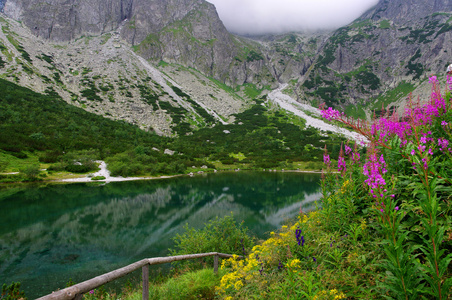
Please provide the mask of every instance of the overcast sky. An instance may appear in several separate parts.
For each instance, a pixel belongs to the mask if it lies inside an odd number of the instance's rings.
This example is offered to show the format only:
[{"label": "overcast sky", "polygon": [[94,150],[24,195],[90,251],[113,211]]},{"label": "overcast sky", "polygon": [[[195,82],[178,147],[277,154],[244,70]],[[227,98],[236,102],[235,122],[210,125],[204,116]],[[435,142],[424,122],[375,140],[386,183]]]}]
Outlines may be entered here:
[{"label": "overcast sky", "polygon": [[254,34],[277,33],[292,31],[297,31],[338,28],[347,24],[357,18],[367,10],[376,4],[379,0],[206,0],[215,5],[220,17],[224,24],[230,32],[241,34]]}]

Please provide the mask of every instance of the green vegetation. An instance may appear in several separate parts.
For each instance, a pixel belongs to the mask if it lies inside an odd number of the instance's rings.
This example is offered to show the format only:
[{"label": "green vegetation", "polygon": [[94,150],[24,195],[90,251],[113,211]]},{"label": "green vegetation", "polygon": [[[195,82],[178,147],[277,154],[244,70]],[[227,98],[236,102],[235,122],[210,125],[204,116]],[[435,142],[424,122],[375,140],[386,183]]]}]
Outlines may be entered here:
[{"label": "green vegetation", "polygon": [[391,27],[389,20],[381,20],[379,25],[380,29],[390,29]]},{"label": "green vegetation", "polygon": [[264,58],[261,53],[259,53],[253,50],[251,50],[248,54],[246,60],[248,62],[259,61],[264,59]]},{"label": "green vegetation", "polygon": [[345,110],[346,115],[356,117],[354,118],[359,118],[364,119],[367,117],[363,108],[363,105],[359,104],[352,104],[348,106],[347,106]]},{"label": "green vegetation", "polygon": [[[249,235],[248,230],[242,223],[237,224],[232,214],[221,218],[217,218],[208,222],[204,228],[198,230],[185,226],[185,232],[182,234],[177,234],[173,239],[175,243],[174,249],[169,250],[172,256],[179,255],[198,253],[218,252],[222,253],[244,255],[245,249],[250,249],[254,243],[254,239]],[[189,266],[199,268],[206,264],[213,266],[213,257],[207,257],[199,261],[190,260],[173,263],[173,265],[180,266],[178,265]]]},{"label": "green vegetation", "polygon": [[265,87],[261,88],[256,87],[256,85],[250,83],[246,83],[244,86],[244,91],[246,96],[251,99],[255,99],[259,97],[263,90],[264,91],[266,89],[270,89],[269,87]]},{"label": "green vegetation", "polygon": [[418,62],[416,64],[415,61],[422,56],[419,48],[414,55],[409,61],[407,65],[408,70],[406,74],[407,75],[413,74],[414,75],[413,80],[416,80],[420,78],[420,77],[424,72],[424,68],[422,64]]},{"label": "green vegetation", "polygon": [[[340,176],[331,172],[331,163],[328,153],[324,153],[326,173],[322,182],[322,194],[321,209],[307,214],[300,213],[297,219],[289,223],[276,232],[270,232],[271,237],[248,250],[245,260],[234,258],[222,262],[223,275],[216,289],[216,298],[225,299],[449,299],[452,294],[452,287],[450,210],[452,157],[448,148],[451,132],[452,113],[448,110],[451,99],[450,91],[446,93],[443,104],[439,88],[434,88],[439,100],[416,110],[416,115],[408,114],[401,120],[375,120],[376,124],[380,124],[380,130],[371,132],[364,129],[364,133],[374,144],[365,157],[358,156],[357,147],[345,146],[345,153],[341,147],[339,163]],[[187,236],[187,245],[193,245],[202,234],[198,232]],[[404,134],[400,135],[397,124],[406,125]],[[344,119],[345,123],[358,130],[359,123],[349,123]],[[429,136],[429,140],[417,139],[420,134]],[[420,123],[415,122],[420,118],[428,121]],[[435,106],[439,110],[438,114],[432,112]]]},{"label": "green vegetation", "polygon": [[216,122],[213,116],[211,115],[203,108],[197,103],[193,100],[191,98],[188,94],[185,93],[180,89],[178,87],[172,86],[173,91],[180,97],[184,99],[191,104],[195,111],[205,120],[207,124],[213,124]]},{"label": "green vegetation", "polygon": [[14,283],[14,282],[9,285],[3,284],[2,288],[2,292],[0,296],[0,299],[10,300],[17,299],[26,299],[25,296],[24,292],[20,290],[20,283]]},{"label": "green vegetation", "polygon": [[383,106],[385,107],[390,104],[401,98],[405,97],[414,90],[414,88],[413,84],[402,81],[398,86],[391,90],[384,93],[377,98],[376,101],[371,101],[374,103],[373,108],[379,110]]},{"label": "green vegetation", "polygon": [[[317,168],[315,164],[299,164],[300,160],[306,162],[321,160],[324,144],[331,151],[337,150],[343,139],[332,136],[324,137],[312,128],[303,129],[303,123],[277,111],[270,111],[262,105],[263,100],[258,100],[250,109],[236,115],[236,123],[225,125],[215,123],[213,118],[200,106],[190,102],[199,114],[216,126],[195,131],[185,120],[187,112],[184,108],[174,106],[171,102],[157,101],[157,96],[143,86],[141,87],[142,97],[148,101],[155,101],[153,105],[169,112],[175,124],[173,130],[180,135],[176,138],[167,138],[143,131],[132,125],[122,122],[115,122],[90,113],[65,103],[53,89],[49,89],[45,95],[35,93],[5,80],[0,80],[0,88],[3,92],[0,96],[0,130],[4,133],[0,137],[0,161],[4,161],[2,169],[6,172],[17,172],[25,169],[29,165],[38,165],[48,171],[27,177],[40,180],[46,176],[50,179],[65,173],[86,173],[98,170],[94,160],[102,159],[106,160],[113,175],[130,176],[141,176],[189,173],[194,165],[197,169],[204,165],[211,169],[258,169],[265,168],[294,169],[302,167],[312,167]],[[4,175],[3,181],[21,181],[26,177],[23,172],[18,175]],[[83,83],[89,87],[95,87],[94,81],[86,77]],[[163,148],[175,151],[176,155],[163,154]],[[189,99],[180,89],[173,88],[180,96]],[[242,153],[244,157],[234,157],[233,153]]]}]

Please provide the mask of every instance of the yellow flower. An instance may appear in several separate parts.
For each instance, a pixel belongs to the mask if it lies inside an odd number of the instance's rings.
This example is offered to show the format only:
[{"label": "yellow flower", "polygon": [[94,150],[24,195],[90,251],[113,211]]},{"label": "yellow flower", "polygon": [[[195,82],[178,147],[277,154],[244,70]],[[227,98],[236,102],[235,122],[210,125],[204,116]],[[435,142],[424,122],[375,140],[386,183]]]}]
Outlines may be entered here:
[{"label": "yellow flower", "polygon": [[360,226],[363,231],[366,229],[367,225],[366,224],[366,220],[364,219],[361,220],[361,225]]},{"label": "yellow flower", "polygon": [[243,287],[243,282],[241,281],[237,281],[234,285],[234,286],[236,290],[240,290],[241,287]]},{"label": "yellow flower", "polygon": [[298,259],[294,259],[292,260],[288,263],[288,267],[292,269],[299,268],[301,263],[302,262]]}]

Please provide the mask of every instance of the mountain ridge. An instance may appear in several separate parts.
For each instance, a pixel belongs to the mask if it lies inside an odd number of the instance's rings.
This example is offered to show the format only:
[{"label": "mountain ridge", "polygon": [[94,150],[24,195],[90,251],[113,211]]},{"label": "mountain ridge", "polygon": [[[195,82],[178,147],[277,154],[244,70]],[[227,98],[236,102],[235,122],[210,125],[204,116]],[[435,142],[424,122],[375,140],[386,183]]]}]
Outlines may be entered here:
[{"label": "mountain ridge", "polygon": [[[202,0],[167,1],[119,0],[98,1],[92,0],[78,4],[73,1],[45,0],[3,0],[5,15],[23,22],[27,29],[18,23],[14,30],[4,33],[2,53],[6,67],[0,70],[3,76],[41,92],[52,89],[69,102],[96,113],[134,123],[143,128],[153,128],[161,134],[170,135],[175,133],[173,127],[188,123],[193,128],[201,128],[207,124],[208,114],[225,123],[233,119],[233,114],[242,111],[253,97],[262,96],[277,88],[282,83],[287,83],[286,93],[299,101],[316,106],[322,103],[340,108],[355,116],[369,117],[372,110],[390,106],[396,103],[402,104],[408,93],[423,94],[427,89],[425,81],[430,74],[443,74],[449,55],[446,50],[452,48],[452,4],[446,0],[427,1],[423,0],[383,0],[352,23],[331,33],[311,34],[290,33],[253,39],[233,35],[227,32],[213,5]],[[165,96],[162,86],[151,81],[144,82],[146,69],[136,54],[166,73],[167,78],[177,78],[172,84],[183,91],[182,103],[174,93]],[[183,117],[178,109],[185,106],[192,117]],[[40,14],[50,6],[56,9],[53,15],[48,13]],[[53,60],[50,67],[42,59],[48,56]],[[163,109],[156,100],[142,100],[162,97]],[[148,93],[139,87],[148,85]],[[133,84],[139,78],[144,84]],[[35,51],[41,47],[47,47],[45,51]],[[81,13],[94,6],[90,13]],[[19,64],[11,58],[20,57]],[[8,24],[1,28],[7,31]],[[163,102],[169,102],[173,109]]]}]

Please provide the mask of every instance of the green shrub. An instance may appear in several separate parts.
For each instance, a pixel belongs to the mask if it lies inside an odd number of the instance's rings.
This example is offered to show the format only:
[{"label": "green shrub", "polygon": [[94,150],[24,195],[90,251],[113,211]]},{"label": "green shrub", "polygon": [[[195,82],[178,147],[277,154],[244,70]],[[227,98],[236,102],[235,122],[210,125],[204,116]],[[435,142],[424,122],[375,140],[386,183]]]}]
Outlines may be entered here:
[{"label": "green shrub", "polygon": [[67,165],[65,168],[66,171],[74,173],[85,173],[90,171],[91,170],[88,166],[81,164],[80,165],[76,164],[69,164],[71,165]]},{"label": "green shrub", "polygon": [[64,171],[66,166],[66,164],[62,163],[56,163],[52,165],[47,168],[48,173],[49,172],[53,172],[53,171],[57,172]]},{"label": "green shrub", "polygon": [[0,172],[2,172],[6,170],[9,164],[9,162],[5,160],[0,160]]},{"label": "green shrub", "polygon": [[25,176],[27,180],[35,180],[38,176],[40,172],[40,168],[39,164],[35,164],[27,166],[21,170],[19,171]]},{"label": "green shrub", "polygon": [[[205,224],[205,227],[201,229],[189,228],[187,224],[184,228],[186,233],[176,235],[173,239],[175,243],[174,249],[170,249],[171,255],[178,255],[202,253],[215,252],[219,252],[229,254],[245,255],[247,251],[251,248],[254,243],[254,238],[248,233],[248,229],[244,227],[243,222],[239,224],[235,221],[232,214],[221,218],[217,217]],[[201,264],[191,261],[187,261],[183,263],[198,266]],[[212,263],[213,259],[210,257],[205,259],[201,262],[207,262]]]},{"label": "green shrub", "polygon": [[60,157],[63,154],[59,151],[53,150],[55,151],[47,151],[39,155],[39,162],[46,163],[53,163],[57,162]]},{"label": "green shrub", "polygon": [[21,291],[20,288],[21,283],[17,282],[14,282],[9,285],[3,284],[2,288],[2,292],[0,296],[0,299],[11,300],[15,299],[19,299],[26,300],[26,299],[24,291]]}]

